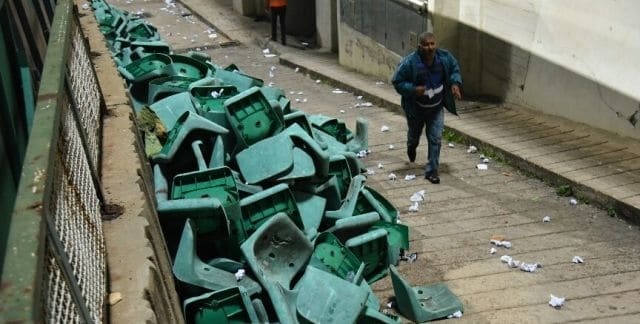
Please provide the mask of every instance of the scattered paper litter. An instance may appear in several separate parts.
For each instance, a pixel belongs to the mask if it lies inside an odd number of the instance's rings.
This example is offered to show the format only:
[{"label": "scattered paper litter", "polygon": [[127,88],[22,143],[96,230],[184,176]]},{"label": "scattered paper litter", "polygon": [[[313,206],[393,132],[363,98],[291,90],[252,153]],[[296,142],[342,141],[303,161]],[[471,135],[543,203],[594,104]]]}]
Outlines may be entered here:
[{"label": "scattered paper litter", "polygon": [[519,266],[520,270],[527,272],[535,272],[537,269],[542,267],[540,264],[536,263],[526,263],[522,262]]},{"label": "scattered paper litter", "polygon": [[448,147],[453,148],[455,147],[454,143],[448,143]]},{"label": "scattered paper litter", "polygon": [[407,174],[404,179],[406,181],[408,181],[416,179],[416,178],[415,174]]},{"label": "scattered paper litter", "polygon": [[404,253],[403,253],[400,258],[402,260],[406,261],[410,263],[412,263],[416,261],[418,257],[418,255],[416,252],[408,254]]},{"label": "scattered paper litter", "polygon": [[300,72],[299,71],[299,67],[296,67],[294,71],[296,73]]},{"label": "scattered paper litter", "polygon": [[276,66],[271,66],[270,69],[271,71],[275,71],[276,70]]},{"label": "scattered paper litter", "polygon": [[214,90],[214,91],[211,92],[211,97],[215,99],[216,98],[220,97],[222,94],[224,90],[225,89],[220,89],[219,92]]},{"label": "scattered paper litter", "polygon": [[491,243],[499,247],[511,248],[512,247],[512,243],[510,241],[500,240],[490,240]]},{"label": "scattered paper litter", "polygon": [[243,279],[245,275],[245,271],[244,269],[240,269],[234,274],[237,281],[239,281]]},{"label": "scattered paper litter", "polygon": [[377,80],[376,85],[383,85],[386,83],[382,81],[378,81]]},{"label": "scattered paper litter", "polygon": [[273,82],[268,82],[270,83],[266,86],[271,87],[272,87],[276,84]]},{"label": "scattered paper litter", "polygon": [[357,103],[353,106],[357,108],[358,107],[371,107],[374,105],[370,102],[366,102],[362,103]]},{"label": "scattered paper litter", "polygon": [[363,98],[363,96],[361,95],[357,96],[356,97],[357,100],[362,100]]},{"label": "scattered paper litter", "polygon": [[379,170],[380,169],[383,169],[384,168],[383,163],[379,162],[377,166]]},{"label": "scattered paper litter", "polygon": [[298,95],[302,95],[305,93],[302,91],[297,92]]},{"label": "scattered paper litter", "polygon": [[574,206],[578,204],[578,203],[577,199],[573,198],[571,198],[569,202],[570,202],[570,205]]},{"label": "scattered paper litter", "polygon": [[366,157],[370,152],[371,151],[366,150],[362,150],[357,153],[356,154],[357,157],[362,158]]},{"label": "scattered paper litter", "polygon": [[485,164],[490,162],[490,159],[485,157],[481,159],[482,163],[486,163]]},{"label": "scattered paper litter", "polygon": [[273,78],[275,75],[273,71],[274,70],[269,70],[269,78]]},{"label": "scattered paper litter", "polygon": [[293,91],[289,91],[289,95],[290,94],[292,95],[296,93]]},{"label": "scattered paper litter", "polygon": [[549,222],[551,221],[551,217],[549,216],[544,216],[542,220],[544,222]]},{"label": "scattered paper litter", "polygon": [[118,292],[113,292],[108,295],[108,303],[111,307],[112,306],[116,304],[122,300],[122,293]]},{"label": "scattered paper litter", "polygon": [[477,164],[477,166],[476,166],[478,170],[488,170],[488,165],[483,163],[479,163],[481,164]]},{"label": "scattered paper litter", "polygon": [[461,318],[462,316],[462,312],[459,310],[447,316],[448,319],[455,318]]},{"label": "scattered paper litter", "polygon": [[338,94],[342,94],[347,92],[340,89],[335,89],[331,91],[333,92],[331,93]]},{"label": "scattered paper litter", "polygon": [[388,176],[388,179],[394,181],[398,178],[397,177],[396,174],[392,173],[391,172]]},{"label": "scattered paper litter", "polygon": [[264,54],[265,59],[266,58],[270,58],[275,57],[277,56],[274,54]]},{"label": "scattered paper litter", "polygon": [[90,8],[89,4],[86,3],[82,5],[82,9],[85,10],[91,9]]},{"label": "scattered paper litter", "polygon": [[563,306],[565,302],[565,298],[563,297],[559,297],[555,296],[552,294],[550,294],[550,298],[549,305],[553,307],[558,309],[562,307]]},{"label": "scattered paper litter", "polygon": [[381,132],[385,132],[389,131],[389,127],[385,125],[384,124],[381,128]]},{"label": "scattered paper litter", "polygon": [[339,110],[340,113],[343,114],[345,113],[345,110]]},{"label": "scattered paper litter", "polygon": [[572,260],[573,263],[580,264],[584,263],[583,259],[579,256],[574,256]]},{"label": "scattered paper litter", "polygon": [[419,211],[419,203],[417,202],[413,202],[409,208],[410,213],[411,212],[415,212]]},{"label": "scattered paper litter", "polygon": [[388,149],[390,150],[394,149],[394,145],[393,144],[389,144]]},{"label": "scattered paper litter", "polygon": [[322,81],[319,79],[318,79],[314,82],[319,83]]},{"label": "scattered paper litter", "polygon": [[375,173],[375,171],[373,170],[367,169],[367,175],[374,175]]},{"label": "scattered paper litter", "polygon": [[492,247],[490,250],[490,254],[495,254],[497,251],[497,249]]},{"label": "scattered paper litter", "polygon": [[269,54],[270,52],[271,51],[267,48],[266,48],[261,51],[265,54]]},{"label": "scattered paper litter", "polygon": [[420,190],[420,191],[413,193],[409,200],[412,202],[417,202],[424,201],[425,194],[425,190]]},{"label": "scattered paper litter", "polygon": [[473,153],[477,152],[477,147],[476,147],[472,145],[470,145],[467,150],[467,153]]}]

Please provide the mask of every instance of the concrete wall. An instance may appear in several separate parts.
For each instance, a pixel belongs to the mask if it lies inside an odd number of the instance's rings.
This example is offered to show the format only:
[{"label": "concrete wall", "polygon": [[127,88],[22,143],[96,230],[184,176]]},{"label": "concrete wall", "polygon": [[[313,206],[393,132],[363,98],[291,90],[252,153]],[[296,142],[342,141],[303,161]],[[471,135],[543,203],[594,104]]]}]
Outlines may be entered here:
[{"label": "concrete wall", "polygon": [[526,1],[510,0],[432,0],[430,6],[435,31],[441,30],[448,31],[455,30],[458,34],[457,48],[465,82],[464,90],[468,93],[492,95],[511,103],[520,105],[546,113],[563,117],[640,140],[640,21],[636,17],[640,9],[640,2],[631,0],[557,1],[533,0]]},{"label": "concrete wall", "polygon": [[323,0],[315,2],[316,18],[317,43],[320,48],[327,51],[336,52],[338,51],[338,42],[337,19],[338,14],[337,9],[337,0]]},{"label": "concrete wall", "polygon": [[401,57],[365,35],[357,31],[343,23],[339,23],[339,62],[340,64],[351,68],[359,72],[377,77],[381,80],[389,81]]}]

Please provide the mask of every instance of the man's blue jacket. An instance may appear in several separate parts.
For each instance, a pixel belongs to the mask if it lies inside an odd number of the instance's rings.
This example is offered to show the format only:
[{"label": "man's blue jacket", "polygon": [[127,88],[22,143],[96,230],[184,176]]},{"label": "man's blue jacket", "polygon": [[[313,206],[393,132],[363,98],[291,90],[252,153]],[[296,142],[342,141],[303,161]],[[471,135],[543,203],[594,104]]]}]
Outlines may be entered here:
[{"label": "man's blue jacket", "polygon": [[[420,54],[416,51],[402,59],[392,78],[392,83],[397,91],[401,96],[401,107],[406,111],[416,105],[415,87],[417,86],[417,66],[421,59]],[[444,69],[444,79],[443,100],[445,108],[454,115],[457,115],[455,103],[451,88],[453,84],[462,85],[462,79],[457,61],[451,53],[443,49],[436,49],[436,54],[443,65]]]}]

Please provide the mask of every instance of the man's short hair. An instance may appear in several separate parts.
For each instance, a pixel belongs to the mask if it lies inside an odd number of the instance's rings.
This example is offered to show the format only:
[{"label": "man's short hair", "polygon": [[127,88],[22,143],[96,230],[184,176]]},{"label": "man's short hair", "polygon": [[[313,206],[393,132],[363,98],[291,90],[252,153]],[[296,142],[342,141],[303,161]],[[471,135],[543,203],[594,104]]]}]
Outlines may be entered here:
[{"label": "man's short hair", "polygon": [[423,32],[419,35],[418,40],[418,41],[420,44],[424,41],[431,38],[435,39],[435,34],[431,32]]}]

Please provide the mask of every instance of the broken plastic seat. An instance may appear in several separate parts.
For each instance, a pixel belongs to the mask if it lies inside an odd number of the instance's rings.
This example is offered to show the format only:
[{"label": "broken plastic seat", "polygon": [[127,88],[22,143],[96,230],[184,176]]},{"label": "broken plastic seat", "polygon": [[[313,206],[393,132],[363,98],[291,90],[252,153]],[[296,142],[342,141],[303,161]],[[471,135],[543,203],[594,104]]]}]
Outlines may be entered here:
[{"label": "broken plastic seat", "polygon": [[199,80],[194,78],[189,77],[177,76],[169,76],[167,77],[160,77],[149,81],[148,86],[149,87],[148,92],[147,103],[152,104],[162,99],[178,93],[186,92],[192,82]]},{"label": "broken plastic seat", "polygon": [[309,121],[311,122],[312,126],[332,136],[338,141],[343,144],[347,144],[349,140],[353,139],[353,133],[349,130],[347,128],[345,123],[335,118],[322,115],[309,115]]},{"label": "broken plastic seat", "polygon": [[[322,179],[328,176],[330,160],[330,155],[315,141],[313,137],[308,134],[299,124],[293,124],[282,131],[281,135],[290,137],[296,147],[300,148],[312,158],[315,168],[315,177]],[[298,178],[302,176],[290,176],[285,179]]]},{"label": "broken plastic seat", "polygon": [[358,208],[358,204],[362,205],[362,199],[360,198],[360,194],[365,185],[364,184],[366,177],[362,175],[355,175],[351,181],[346,197],[342,203],[341,207],[337,210],[329,210],[325,211],[325,216],[327,220],[331,220],[334,222],[339,219],[350,217],[356,214],[361,214],[374,211],[373,207],[368,208],[368,210],[364,210],[362,207]]},{"label": "broken plastic seat", "polygon": [[[183,310],[185,318],[185,322],[189,324],[231,323],[255,323],[262,322],[246,290],[242,287],[231,287],[185,299],[183,303]],[[262,315],[262,319],[265,319],[266,313]]]},{"label": "broken plastic seat", "polygon": [[281,132],[284,127],[284,123],[270,104],[258,87],[253,87],[229,99],[224,102],[225,110],[229,124],[236,136],[237,145],[244,149],[266,138],[271,137]]},{"label": "broken plastic seat", "polygon": [[341,155],[335,155],[331,156],[329,166],[329,170],[328,172],[330,176],[335,176],[337,180],[338,186],[340,193],[340,198],[345,199],[352,179],[356,175],[352,172],[347,159],[342,153]]},{"label": "broken plastic seat", "polygon": [[295,303],[298,318],[305,323],[355,323],[364,311],[369,293],[370,292],[353,283],[311,266],[308,266],[294,288],[300,292],[297,297]]},{"label": "broken plastic seat", "polygon": [[161,76],[165,74],[164,68],[173,62],[169,55],[154,53],[139,59],[125,66],[119,66],[118,70],[127,81],[136,83],[148,80],[152,78]]},{"label": "broken plastic seat", "polygon": [[400,259],[402,251],[405,251],[409,249],[409,230],[407,225],[395,223],[391,223],[384,221],[379,221],[371,226],[371,229],[384,229],[387,233],[388,253],[389,259],[388,263],[393,265],[397,265]]},{"label": "broken plastic seat", "polygon": [[380,214],[381,219],[392,224],[397,223],[398,211],[387,199],[372,188],[367,186],[362,189],[362,194],[373,208],[377,212]]},{"label": "broken plastic seat", "polygon": [[241,243],[246,238],[256,231],[266,222],[277,215],[282,214],[290,218],[297,228],[303,231],[304,227],[298,207],[294,197],[287,184],[282,183],[257,193],[245,198],[240,201],[240,206],[242,217],[240,225],[241,229],[240,233],[245,237],[241,237]]},{"label": "broken plastic seat", "polygon": [[376,229],[351,238],[345,242],[345,246],[358,257],[359,260],[365,263],[365,268],[363,274],[368,283],[372,283],[383,278],[386,275],[389,257],[388,255],[387,232],[383,229]]},{"label": "broken plastic seat", "polygon": [[[305,113],[301,111],[293,111],[283,116],[285,124],[287,128],[294,124],[298,124],[308,135],[313,136],[311,126],[309,122]],[[323,151],[327,147],[322,147]]]},{"label": "broken plastic seat", "polygon": [[324,143],[329,147],[327,149],[331,155],[339,154],[342,152],[351,152],[356,153],[368,149],[368,120],[361,118],[356,118],[356,132],[355,136],[348,130],[344,124],[333,118],[316,115],[308,117],[315,131],[315,138]]},{"label": "broken plastic seat", "polygon": [[239,280],[236,277],[234,273],[228,272],[217,268],[205,263],[198,257],[196,249],[197,240],[195,225],[193,221],[189,219],[185,223],[183,232],[173,265],[173,272],[177,279],[182,282],[192,286],[199,287],[215,291],[233,287],[241,286],[245,288],[248,295],[253,295],[262,291],[262,287],[256,282],[246,275]]},{"label": "broken plastic seat", "polygon": [[132,20],[128,21],[125,31],[126,35],[133,41],[157,41],[162,40],[156,28],[145,21],[146,20]]},{"label": "broken plastic seat", "polygon": [[300,212],[302,222],[304,226],[304,232],[310,240],[313,240],[320,227],[326,204],[326,199],[319,196],[299,191],[293,191],[294,198]]},{"label": "broken plastic seat", "polygon": [[287,136],[272,136],[258,142],[236,154],[235,157],[239,170],[247,184],[254,184],[286,174],[292,170],[294,165],[294,142]]},{"label": "broken plastic seat", "polygon": [[214,77],[222,80],[223,84],[231,85],[237,88],[239,92],[242,92],[250,89],[253,87],[262,87],[265,83],[261,80],[245,74],[236,70],[234,71],[229,71],[225,69],[216,69],[213,74]]},{"label": "broken plastic seat", "polygon": [[247,263],[268,294],[276,314],[280,323],[286,324],[291,323],[297,323],[296,308],[296,301],[299,290],[293,290],[294,280],[306,267],[313,250],[312,244],[294,222],[284,213],[279,213],[269,219],[252,234],[241,246],[241,250]]},{"label": "broken plastic seat", "polygon": [[171,56],[170,54],[171,64],[164,67],[164,73],[170,76],[180,76],[192,78],[197,79],[201,79],[206,77],[211,76],[212,72],[210,70],[208,65],[201,61],[185,55],[172,54]]},{"label": "broken plastic seat", "polygon": [[390,264],[389,268],[398,309],[403,316],[415,322],[420,323],[437,319],[443,318],[458,311],[463,311],[463,306],[457,297],[449,290],[447,286],[441,283],[430,285],[412,287],[399,273],[396,267]]},{"label": "broken plastic seat", "polygon": [[229,126],[224,108],[224,102],[228,99],[238,94],[238,92],[235,86],[227,85],[208,85],[206,86],[198,86],[190,88],[190,92],[192,99],[199,114],[208,119],[224,127],[229,127]]}]

